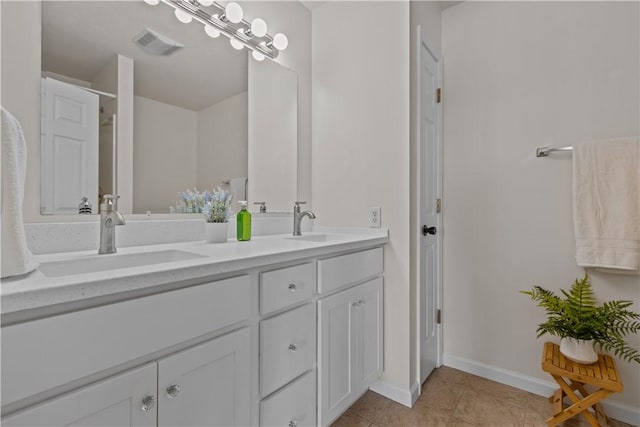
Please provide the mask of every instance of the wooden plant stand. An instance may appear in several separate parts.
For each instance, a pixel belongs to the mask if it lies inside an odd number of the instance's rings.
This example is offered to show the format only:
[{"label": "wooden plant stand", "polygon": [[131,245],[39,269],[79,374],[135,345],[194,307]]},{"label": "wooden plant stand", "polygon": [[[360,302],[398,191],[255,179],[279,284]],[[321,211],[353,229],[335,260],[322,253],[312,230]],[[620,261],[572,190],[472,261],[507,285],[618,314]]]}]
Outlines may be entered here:
[{"label": "wooden plant stand", "polygon": [[[548,400],[553,404],[554,416],[546,420],[548,426],[554,426],[566,420],[579,414],[583,414],[592,427],[608,426],[609,419],[599,402],[614,392],[621,392],[623,388],[615,362],[610,356],[600,354],[597,362],[588,365],[572,362],[559,352],[559,346],[548,341],[544,346],[542,358],[542,369],[553,377],[560,387]],[[563,400],[566,395],[574,403],[567,408],[563,408]],[[588,393],[584,385],[591,385],[599,388],[595,392]],[[580,393],[581,397],[577,396],[576,391]],[[593,412],[588,409],[592,408]]]}]

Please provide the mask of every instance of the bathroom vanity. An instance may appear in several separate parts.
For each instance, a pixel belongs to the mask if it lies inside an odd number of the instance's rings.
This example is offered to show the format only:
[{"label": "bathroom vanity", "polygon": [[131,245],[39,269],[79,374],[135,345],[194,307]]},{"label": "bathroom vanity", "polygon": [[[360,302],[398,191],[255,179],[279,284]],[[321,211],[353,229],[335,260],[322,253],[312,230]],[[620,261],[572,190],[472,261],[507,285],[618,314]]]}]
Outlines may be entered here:
[{"label": "bathroom vanity", "polygon": [[38,256],[44,268],[23,279],[2,282],[2,424],[8,426],[49,425],[174,426],[303,426],[328,425],[347,408],[382,374],[383,302],[383,245],[388,241],[386,230],[363,233],[312,233],[295,239],[288,235],[259,236],[250,241],[216,245],[194,242],[126,248],[113,255],[98,256],[88,252]]}]

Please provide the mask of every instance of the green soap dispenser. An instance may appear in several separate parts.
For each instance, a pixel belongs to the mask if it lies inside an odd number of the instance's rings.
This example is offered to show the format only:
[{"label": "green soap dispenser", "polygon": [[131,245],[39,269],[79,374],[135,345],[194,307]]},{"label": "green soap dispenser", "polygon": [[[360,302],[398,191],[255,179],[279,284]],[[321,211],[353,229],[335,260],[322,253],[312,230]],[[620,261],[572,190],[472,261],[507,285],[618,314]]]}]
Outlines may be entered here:
[{"label": "green soap dispenser", "polygon": [[251,214],[247,210],[247,201],[240,201],[238,202],[241,206],[241,210],[237,213],[237,241],[249,241],[251,238]]}]

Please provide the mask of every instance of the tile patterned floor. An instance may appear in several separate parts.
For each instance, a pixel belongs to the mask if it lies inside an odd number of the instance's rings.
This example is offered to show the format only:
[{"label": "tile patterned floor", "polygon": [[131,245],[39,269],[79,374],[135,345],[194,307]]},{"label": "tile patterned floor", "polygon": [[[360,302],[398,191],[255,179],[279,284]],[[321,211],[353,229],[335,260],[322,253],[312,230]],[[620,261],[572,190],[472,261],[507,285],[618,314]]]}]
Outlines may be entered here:
[{"label": "tile patterned floor", "polygon": [[[546,427],[546,419],[551,416],[551,406],[547,399],[524,391],[450,368],[442,367],[435,370],[423,385],[422,394],[412,409],[406,407],[370,391],[365,394],[334,423],[331,427],[496,427]],[[580,415],[571,419],[563,424],[564,427],[588,427],[588,422]],[[627,424],[613,420],[610,427],[632,427]]]}]

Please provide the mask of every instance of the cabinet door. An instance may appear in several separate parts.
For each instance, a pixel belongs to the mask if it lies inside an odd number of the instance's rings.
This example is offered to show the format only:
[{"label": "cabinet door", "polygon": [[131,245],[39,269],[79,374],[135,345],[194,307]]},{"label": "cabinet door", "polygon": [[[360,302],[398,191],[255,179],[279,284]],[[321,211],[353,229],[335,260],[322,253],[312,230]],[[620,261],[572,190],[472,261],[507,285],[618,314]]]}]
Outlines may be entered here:
[{"label": "cabinet door", "polygon": [[242,329],[180,352],[162,359],[158,363],[158,391],[159,397],[158,426],[246,426],[250,424],[250,363],[249,359],[250,337],[248,329]]},{"label": "cabinet door", "polygon": [[359,391],[364,392],[382,374],[383,364],[383,278],[376,278],[357,287],[357,301],[359,314],[357,319],[359,324],[357,328],[357,380]]},{"label": "cabinet door", "polygon": [[[2,419],[2,426],[81,426],[85,427],[102,426],[107,427],[142,426],[155,426],[157,417],[155,401],[156,389],[156,363],[152,363],[107,379],[58,397],[46,402]],[[143,411],[143,400],[148,397],[152,397],[148,404]]]},{"label": "cabinet door", "polygon": [[355,325],[353,317],[357,313],[356,296],[356,289],[350,289],[319,300],[318,305],[319,348],[318,357],[319,374],[318,388],[320,425],[326,425],[343,412],[353,401],[357,392],[354,388],[355,374],[353,370],[355,353]]}]

